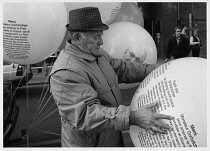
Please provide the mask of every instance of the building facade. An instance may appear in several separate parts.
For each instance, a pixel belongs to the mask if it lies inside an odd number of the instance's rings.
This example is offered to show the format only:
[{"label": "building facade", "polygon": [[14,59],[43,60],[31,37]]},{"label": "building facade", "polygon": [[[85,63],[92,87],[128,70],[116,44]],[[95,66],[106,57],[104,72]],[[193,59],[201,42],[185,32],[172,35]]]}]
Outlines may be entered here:
[{"label": "building facade", "polygon": [[188,29],[187,33],[189,37],[192,35],[192,31],[196,28],[199,29],[199,35],[202,42],[203,46],[200,51],[200,57],[208,58],[207,57],[207,44],[206,46],[207,38],[207,14],[206,9],[207,3],[205,2],[172,2],[168,3],[164,2],[146,2],[148,3],[142,2],[138,2],[138,6],[142,11],[144,19],[144,28],[150,33],[154,40],[156,44],[157,48],[157,52],[158,58],[165,58],[166,54],[167,44],[169,38],[174,32],[174,28],[179,25],[180,26],[185,25],[189,28]]}]

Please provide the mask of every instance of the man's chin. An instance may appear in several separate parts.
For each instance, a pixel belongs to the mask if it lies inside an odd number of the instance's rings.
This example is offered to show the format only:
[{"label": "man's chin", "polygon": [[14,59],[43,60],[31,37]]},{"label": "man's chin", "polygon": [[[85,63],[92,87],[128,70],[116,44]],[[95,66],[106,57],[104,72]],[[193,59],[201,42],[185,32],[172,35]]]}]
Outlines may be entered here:
[{"label": "man's chin", "polygon": [[96,57],[100,56],[99,49],[97,49],[93,52],[91,52],[92,55]]}]

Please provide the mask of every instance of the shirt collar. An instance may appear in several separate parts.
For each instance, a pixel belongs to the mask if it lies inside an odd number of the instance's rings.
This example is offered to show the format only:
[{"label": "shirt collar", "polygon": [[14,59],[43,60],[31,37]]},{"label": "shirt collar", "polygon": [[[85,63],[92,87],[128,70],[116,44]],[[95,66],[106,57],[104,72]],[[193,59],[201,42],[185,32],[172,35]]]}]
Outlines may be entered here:
[{"label": "shirt collar", "polygon": [[85,59],[91,61],[95,61],[97,58],[91,54],[84,53],[80,48],[70,43],[71,42],[67,40],[66,43],[64,51],[68,53],[77,57]]}]

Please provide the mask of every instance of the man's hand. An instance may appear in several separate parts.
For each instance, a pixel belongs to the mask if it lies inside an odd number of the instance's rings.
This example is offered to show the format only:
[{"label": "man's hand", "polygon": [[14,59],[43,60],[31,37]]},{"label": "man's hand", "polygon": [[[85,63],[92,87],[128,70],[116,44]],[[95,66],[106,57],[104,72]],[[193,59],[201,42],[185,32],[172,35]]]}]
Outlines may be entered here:
[{"label": "man's hand", "polygon": [[148,131],[149,131],[149,133],[153,135],[157,133],[166,134],[167,134],[167,130],[172,130],[172,129],[169,125],[165,124],[164,123],[160,121],[160,119],[164,119],[171,120],[174,118],[168,115],[153,113],[150,109],[158,105],[158,103],[156,102],[153,103],[152,103],[143,107],[142,107],[136,111],[131,111],[130,116],[130,124],[132,125],[136,125]]}]

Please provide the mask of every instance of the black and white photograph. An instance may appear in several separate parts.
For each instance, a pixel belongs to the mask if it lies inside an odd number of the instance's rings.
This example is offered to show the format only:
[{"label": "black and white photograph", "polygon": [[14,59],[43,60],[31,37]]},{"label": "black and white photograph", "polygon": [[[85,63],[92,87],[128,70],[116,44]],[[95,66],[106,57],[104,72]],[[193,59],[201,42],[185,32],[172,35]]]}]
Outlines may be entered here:
[{"label": "black and white photograph", "polygon": [[1,4],[2,12],[2,59],[3,63],[2,70],[2,127],[2,150],[29,149],[67,149],[71,147],[78,149],[100,147],[98,148],[108,147],[112,149],[122,148],[143,150],[148,149],[152,150],[178,148],[201,149],[207,151],[209,144],[209,132],[208,128],[209,110],[208,94],[209,90],[207,51],[208,5],[209,1],[25,1],[3,0]]}]

